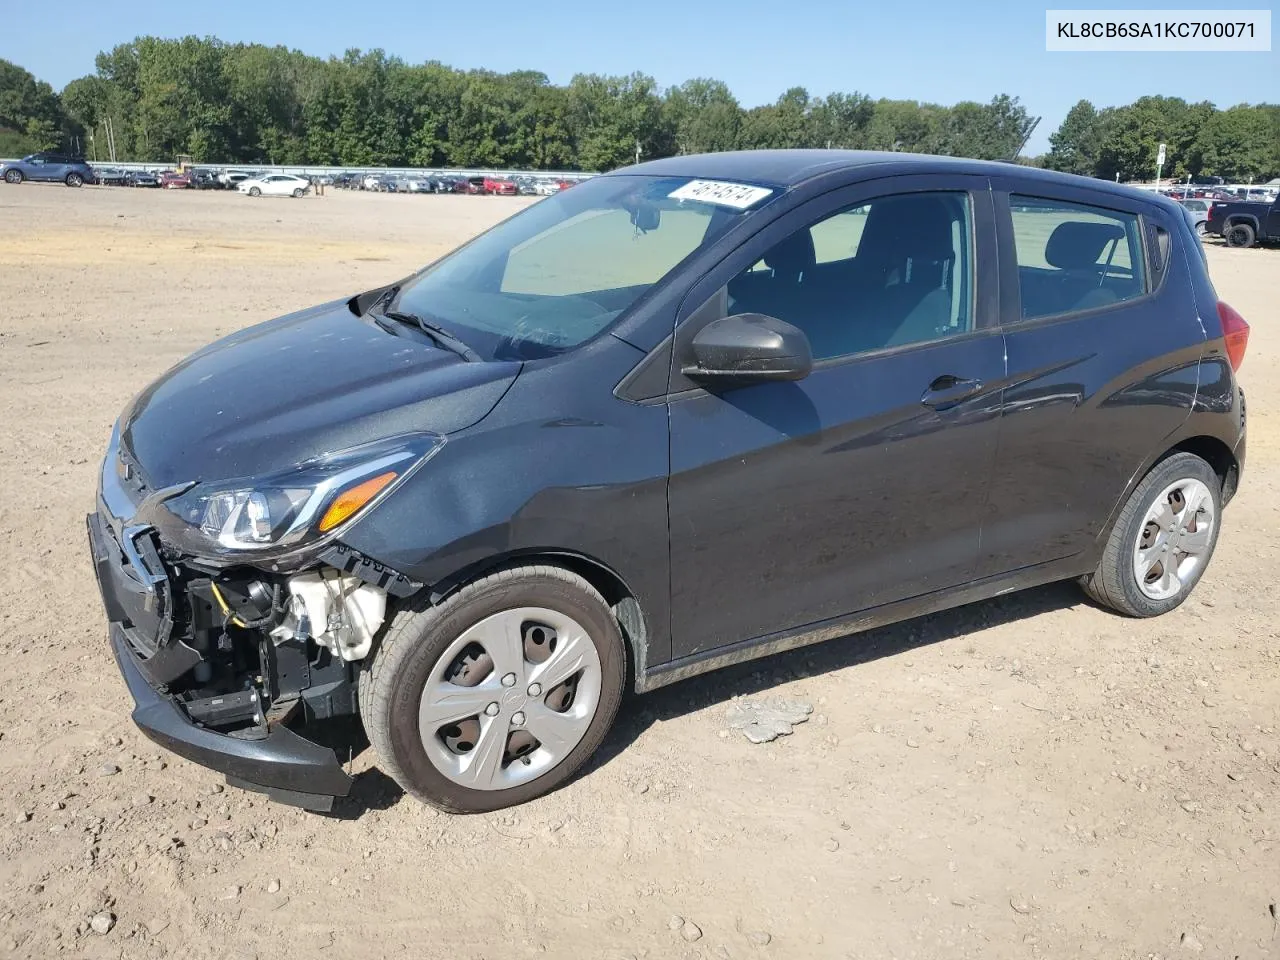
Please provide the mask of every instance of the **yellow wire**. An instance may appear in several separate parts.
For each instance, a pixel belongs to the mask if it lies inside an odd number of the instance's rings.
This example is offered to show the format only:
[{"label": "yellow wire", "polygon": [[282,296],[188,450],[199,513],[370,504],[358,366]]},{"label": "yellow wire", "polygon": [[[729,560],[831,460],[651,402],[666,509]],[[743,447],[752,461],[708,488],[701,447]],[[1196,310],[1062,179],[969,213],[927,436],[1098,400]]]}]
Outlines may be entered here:
[{"label": "yellow wire", "polygon": [[218,587],[213,581],[210,581],[211,590],[223,613],[228,619],[236,625],[243,628],[245,626],[243,621],[236,615],[231,610]]}]

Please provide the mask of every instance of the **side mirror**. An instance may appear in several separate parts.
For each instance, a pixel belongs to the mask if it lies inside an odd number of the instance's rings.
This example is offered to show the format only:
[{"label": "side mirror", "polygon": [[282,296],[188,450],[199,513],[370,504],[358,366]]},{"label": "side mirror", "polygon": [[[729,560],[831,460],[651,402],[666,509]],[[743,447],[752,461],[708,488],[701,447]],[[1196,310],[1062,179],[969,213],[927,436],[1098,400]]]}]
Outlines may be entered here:
[{"label": "side mirror", "polygon": [[729,387],[769,381],[795,381],[805,378],[812,369],[811,349],[805,334],[796,327],[779,319],[765,315],[748,313],[721,318],[706,325],[694,337],[691,345],[695,363],[684,367],[682,372],[693,380],[721,382]]}]

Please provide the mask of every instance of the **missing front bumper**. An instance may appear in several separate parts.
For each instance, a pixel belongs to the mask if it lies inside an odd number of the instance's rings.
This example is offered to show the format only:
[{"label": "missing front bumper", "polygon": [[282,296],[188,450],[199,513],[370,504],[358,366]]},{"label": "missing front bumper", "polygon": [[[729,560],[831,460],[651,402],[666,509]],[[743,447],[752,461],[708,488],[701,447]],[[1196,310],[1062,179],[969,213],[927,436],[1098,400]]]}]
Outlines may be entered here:
[{"label": "missing front bumper", "polygon": [[177,755],[226,775],[231,784],[267,794],[274,800],[314,810],[329,811],[336,797],[348,796],[352,782],[332,750],[309,741],[282,725],[273,726],[266,735],[254,739],[218,733],[196,725],[168,698],[153,688],[144,675],[119,623],[109,625],[110,643],[135,706],[131,716],[144,735]]}]

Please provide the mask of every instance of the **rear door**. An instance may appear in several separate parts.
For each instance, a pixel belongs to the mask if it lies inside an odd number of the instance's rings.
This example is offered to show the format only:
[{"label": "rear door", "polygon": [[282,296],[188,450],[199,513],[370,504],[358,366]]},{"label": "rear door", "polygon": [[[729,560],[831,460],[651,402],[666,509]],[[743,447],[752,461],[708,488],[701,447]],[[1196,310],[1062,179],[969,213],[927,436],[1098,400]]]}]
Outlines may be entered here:
[{"label": "rear door", "polygon": [[1003,394],[998,456],[983,537],[981,575],[995,574],[1089,552],[1135,472],[1187,417],[1196,392],[1198,364],[1205,338],[1184,260],[1182,234],[1163,209],[1125,197],[1012,178],[994,180],[996,215],[1000,238],[1002,317],[1008,364],[1008,382]]},{"label": "rear door", "polygon": [[46,157],[45,177],[48,181],[60,181],[64,179],[69,171],[69,165],[68,158],[62,155],[51,154]]},{"label": "rear door", "polygon": [[[695,286],[686,300],[676,337],[669,416],[672,471],[669,484],[673,654],[677,658],[780,633],[871,607],[962,583],[971,577],[978,555],[981,520],[996,451],[999,385],[1004,375],[1003,343],[996,323],[994,235],[986,179],[960,176],[913,176],[863,183],[808,202],[765,228]],[[764,312],[804,329],[814,351],[815,367],[804,380],[707,391],[682,376],[689,342],[698,329],[722,315]]]}]

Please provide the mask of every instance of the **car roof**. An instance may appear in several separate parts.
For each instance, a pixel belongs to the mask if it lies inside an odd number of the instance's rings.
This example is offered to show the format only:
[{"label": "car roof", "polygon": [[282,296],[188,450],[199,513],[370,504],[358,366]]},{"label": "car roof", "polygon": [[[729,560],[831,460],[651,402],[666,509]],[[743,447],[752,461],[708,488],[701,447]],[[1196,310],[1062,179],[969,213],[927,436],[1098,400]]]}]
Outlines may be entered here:
[{"label": "car roof", "polygon": [[994,176],[1014,175],[1030,180],[1088,189],[1125,197],[1143,199],[1163,205],[1173,202],[1154,193],[1099,179],[1057,172],[1005,161],[989,161],[947,156],[879,151],[806,149],[735,151],[679,156],[650,161],[612,171],[607,176],[638,174],[746,182],[788,189],[823,175],[844,171],[851,172],[850,181],[900,174],[949,173]]}]

